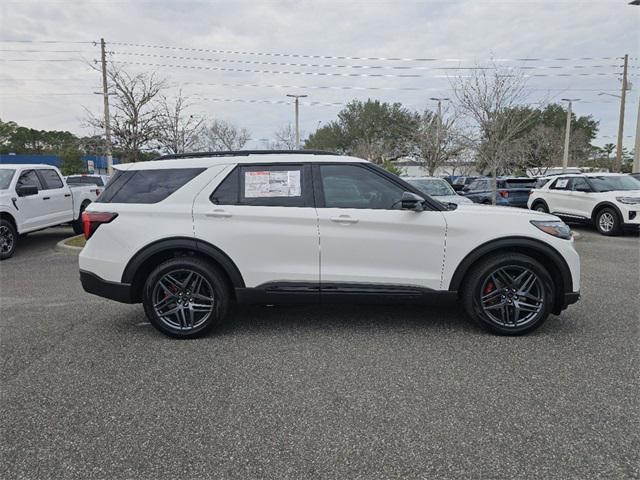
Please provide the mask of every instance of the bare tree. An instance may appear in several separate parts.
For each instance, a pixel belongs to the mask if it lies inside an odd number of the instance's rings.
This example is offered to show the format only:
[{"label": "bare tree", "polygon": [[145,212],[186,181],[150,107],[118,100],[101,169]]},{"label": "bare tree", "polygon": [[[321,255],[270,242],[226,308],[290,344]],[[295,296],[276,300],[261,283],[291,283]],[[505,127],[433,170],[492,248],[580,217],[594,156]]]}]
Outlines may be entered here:
[{"label": "bare tree", "polygon": [[527,97],[525,76],[515,70],[502,70],[495,65],[491,67],[474,69],[469,78],[459,77],[453,81],[452,86],[458,107],[474,124],[474,134],[468,138],[474,145],[478,160],[490,170],[493,177],[492,185],[493,193],[492,200],[495,204],[496,189],[496,176],[505,172],[507,165],[513,160],[514,152],[518,149],[517,140],[529,125],[533,117],[533,109],[525,108]]},{"label": "bare tree", "polygon": [[276,141],[271,144],[271,149],[280,150],[297,150],[295,130],[290,123],[280,128],[274,132],[275,137]]},{"label": "bare tree", "polygon": [[461,153],[464,147],[458,138],[458,134],[455,128],[455,120],[453,116],[444,114],[439,118],[437,114],[429,110],[425,110],[419,117],[414,133],[409,138],[411,154],[421,166],[427,170],[429,175],[433,176],[438,168],[443,166]]},{"label": "bare tree", "polygon": [[234,151],[235,150],[241,150],[251,137],[250,133],[247,129],[241,128],[223,120],[214,120],[211,124],[204,129],[201,136],[200,142],[204,149],[213,151],[226,150]]},{"label": "bare tree", "polygon": [[188,99],[183,96],[181,89],[173,102],[169,101],[166,97],[162,96],[159,105],[159,114],[157,122],[157,141],[163,149],[171,153],[182,153],[192,151],[198,145],[204,124],[204,119],[187,113],[190,106]]},{"label": "bare tree", "polygon": [[[149,149],[158,137],[158,120],[161,113],[156,104],[156,97],[166,86],[166,81],[158,77],[156,73],[150,73],[130,74],[123,70],[111,67],[108,74],[112,96],[111,105],[111,122],[112,140],[115,148],[121,151],[125,161],[137,162],[143,159],[143,150]],[[104,130],[104,119],[100,116],[89,114],[88,123],[95,128]]]}]

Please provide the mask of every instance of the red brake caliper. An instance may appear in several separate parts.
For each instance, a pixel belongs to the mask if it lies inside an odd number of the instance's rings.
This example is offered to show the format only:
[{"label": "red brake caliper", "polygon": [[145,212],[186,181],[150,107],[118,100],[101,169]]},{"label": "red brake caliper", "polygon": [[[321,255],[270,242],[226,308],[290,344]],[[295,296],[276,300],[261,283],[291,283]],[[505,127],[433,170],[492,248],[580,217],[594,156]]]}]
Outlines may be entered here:
[{"label": "red brake caliper", "polygon": [[489,281],[486,285],[483,291],[483,292],[485,295],[491,293],[494,289],[495,291],[495,286],[493,282],[491,281]]}]

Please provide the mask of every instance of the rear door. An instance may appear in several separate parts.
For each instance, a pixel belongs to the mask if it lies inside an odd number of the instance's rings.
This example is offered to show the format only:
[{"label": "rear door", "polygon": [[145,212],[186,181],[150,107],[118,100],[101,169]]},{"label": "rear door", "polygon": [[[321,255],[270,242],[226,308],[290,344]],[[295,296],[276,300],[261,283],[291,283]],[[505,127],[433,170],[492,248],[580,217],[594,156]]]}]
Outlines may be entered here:
[{"label": "rear door", "polygon": [[71,194],[69,187],[66,187],[56,170],[49,168],[43,168],[37,170],[43,185],[42,196],[43,201],[49,213],[49,223],[53,225],[73,221],[73,210]]},{"label": "rear door", "polygon": [[198,197],[194,205],[195,237],[206,241],[225,252],[238,267],[247,287],[271,288],[283,291],[309,288],[317,294],[319,283],[319,245],[318,220],[314,204],[310,163],[264,164],[236,165],[214,190],[204,190]]},{"label": "rear door", "polygon": [[314,175],[319,223],[321,256],[321,289],[323,293],[333,291],[353,291],[359,288],[366,290],[371,286],[378,288],[385,286],[418,287],[430,289],[440,289],[446,225],[441,211],[426,211],[419,212],[401,209],[401,199],[405,187],[365,164],[330,164],[320,163],[314,166]]}]

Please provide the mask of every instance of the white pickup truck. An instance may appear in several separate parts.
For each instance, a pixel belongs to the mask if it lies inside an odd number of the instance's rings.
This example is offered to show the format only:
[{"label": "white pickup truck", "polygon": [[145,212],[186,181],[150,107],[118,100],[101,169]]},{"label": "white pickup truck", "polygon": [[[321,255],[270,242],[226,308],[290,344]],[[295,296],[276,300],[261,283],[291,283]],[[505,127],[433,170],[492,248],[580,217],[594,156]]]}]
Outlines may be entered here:
[{"label": "white pickup truck", "polygon": [[0,164],[0,260],[12,257],[20,236],[30,232],[62,224],[71,223],[76,233],[82,233],[82,213],[89,204],[96,199],[100,192],[96,185],[68,186],[57,168],[50,165]]}]

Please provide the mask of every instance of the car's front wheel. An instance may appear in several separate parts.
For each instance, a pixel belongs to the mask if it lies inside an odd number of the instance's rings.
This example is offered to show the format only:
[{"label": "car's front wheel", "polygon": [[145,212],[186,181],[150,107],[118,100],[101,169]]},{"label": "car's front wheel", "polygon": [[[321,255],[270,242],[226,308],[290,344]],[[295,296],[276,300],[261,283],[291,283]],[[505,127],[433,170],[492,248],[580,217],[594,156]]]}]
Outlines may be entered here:
[{"label": "car's front wheel", "polygon": [[463,303],[468,315],[493,332],[506,335],[519,335],[527,333],[539,327],[549,315],[554,294],[554,283],[544,266],[534,259],[525,255],[513,253],[493,256],[483,261],[472,269],[467,277],[462,290]]},{"label": "car's front wheel", "polygon": [[609,236],[613,236],[618,234],[620,230],[620,220],[618,215],[616,211],[612,208],[607,207],[602,209],[597,213],[596,218],[596,227],[599,233],[603,235]]},{"label": "car's front wheel", "polygon": [[18,235],[15,228],[11,222],[4,219],[0,219],[0,261],[11,257],[15,250],[18,239]]},{"label": "car's front wheel", "polygon": [[221,323],[227,315],[231,298],[230,289],[224,277],[214,265],[204,260],[191,257],[178,257],[164,262],[152,271],[144,285],[143,298],[144,309],[150,322],[159,330],[168,335],[181,338],[194,338],[205,334]]}]

